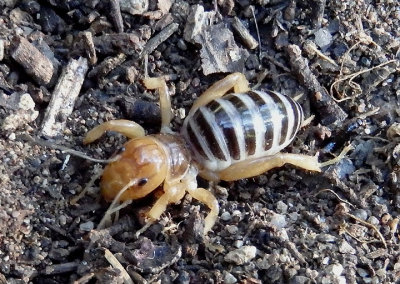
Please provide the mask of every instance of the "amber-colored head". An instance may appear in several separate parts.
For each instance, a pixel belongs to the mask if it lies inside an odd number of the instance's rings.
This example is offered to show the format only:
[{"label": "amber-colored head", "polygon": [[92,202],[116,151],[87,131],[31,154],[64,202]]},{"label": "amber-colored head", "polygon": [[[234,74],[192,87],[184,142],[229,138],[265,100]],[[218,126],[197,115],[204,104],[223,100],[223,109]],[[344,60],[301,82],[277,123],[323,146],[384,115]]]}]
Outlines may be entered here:
[{"label": "amber-colored head", "polygon": [[107,165],[103,173],[100,186],[103,197],[109,201],[113,200],[115,197],[124,186],[133,181],[134,185],[124,192],[119,200],[123,201],[137,199],[145,196],[157,188],[164,180],[167,174],[167,158],[164,149],[153,139],[148,137],[129,140],[124,146],[124,151],[120,154],[121,156],[118,160]]}]

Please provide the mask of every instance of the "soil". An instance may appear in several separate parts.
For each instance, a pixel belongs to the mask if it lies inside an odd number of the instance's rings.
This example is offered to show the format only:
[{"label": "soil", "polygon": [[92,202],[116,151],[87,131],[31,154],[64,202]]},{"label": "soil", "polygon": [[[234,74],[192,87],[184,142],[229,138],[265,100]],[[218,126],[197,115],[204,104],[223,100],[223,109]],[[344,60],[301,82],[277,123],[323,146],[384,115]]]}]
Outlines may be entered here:
[{"label": "soil", "polygon": [[[0,0],[0,283],[396,283],[400,275],[399,223],[400,198],[400,1],[296,0],[229,0],[207,1],[158,0],[114,1]],[[188,195],[178,204],[169,206],[160,219],[137,238],[134,233],[145,225],[144,215],[157,197],[152,194],[123,208],[113,222],[103,229],[96,229],[109,205],[99,194],[97,175],[103,165],[75,155],[58,146],[64,146],[98,159],[109,159],[127,139],[116,133],[109,133],[94,143],[86,146],[81,142],[86,132],[102,122],[121,118],[134,120],[144,126],[148,134],[160,132],[160,112],[156,92],[146,90],[141,82],[147,73],[150,77],[163,76],[171,93],[173,112],[172,129],[178,132],[194,100],[214,82],[233,72],[243,72],[253,88],[273,90],[298,99],[307,118],[312,117],[285,152],[319,155],[320,162],[336,157],[348,144],[353,148],[336,163],[323,168],[321,172],[310,172],[287,165],[253,178],[231,182],[212,183],[198,178],[199,185],[209,189],[217,196],[220,206],[219,217],[211,232],[203,236],[204,217],[209,210]],[[84,188],[90,189],[76,202],[77,197]]]}]

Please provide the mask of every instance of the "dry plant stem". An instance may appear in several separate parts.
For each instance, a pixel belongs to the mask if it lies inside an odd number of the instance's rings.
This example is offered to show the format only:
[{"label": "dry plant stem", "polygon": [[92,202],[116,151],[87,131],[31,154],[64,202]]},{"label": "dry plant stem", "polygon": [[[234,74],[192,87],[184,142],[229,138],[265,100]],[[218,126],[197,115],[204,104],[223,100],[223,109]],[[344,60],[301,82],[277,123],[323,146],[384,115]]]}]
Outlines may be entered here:
[{"label": "dry plant stem", "polygon": [[367,222],[347,212],[343,212],[344,215],[349,217],[355,220],[373,230],[374,230],[383,244],[385,248],[387,248],[387,244],[383,236],[378,229],[378,228],[370,223]]},{"label": "dry plant stem", "polygon": [[347,116],[346,112],[335,102],[323,86],[321,86],[316,77],[312,72],[309,67],[307,59],[302,56],[300,47],[292,44],[287,47],[287,53],[289,57],[289,61],[291,66],[292,72],[297,78],[311,93],[310,98],[311,101],[315,106],[321,118],[321,123],[324,125],[328,125],[332,123],[339,122],[343,121]]},{"label": "dry plant stem", "polygon": [[178,30],[179,26],[180,25],[176,23],[172,23],[166,27],[162,30],[155,36],[150,39],[145,45],[140,55],[140,58],[142,58],[146,55],[150,54],[162,43],[166,40],[174,33]]},{"label": "dry plant stem", "polygon": [[84,284],[90,281],[95,275],[96,274],[92,272],[90,273],[89,273],[83,276],[77,280],[74,281],[73,284]]},{"label": "dry plant stem", "polygon": [[88,64],[87,59],[81,57],[77,60],[71,59],[70,61],[63,71],[53,92],[52,97],[45,113],[41,128],[41,132],[43,135],[53,137],[61,134],[65,126],[66,120],[71,113],[74,107],[75,101],[79,94],[88,69]]},{"label": "dry plant stem", "polygon": [[255,14],[254,9],[254,7],[252,6],[250,6],[256,29],[258,39],[259,53],[259,59],[261,59],[261,42],[259,30],[258,25]]},{"label": "dry plant stem", "polygon": [[333,65],[336,66],[338,66],[336,62],[331,58],[322,53],[314,44],[309,44],[308,47],[309,48],[313,50],[318,56],[327,61]]},{"label": "dry plant stem", "polygon": [[104,77],[111,71],[122,64],[126,59],[126,55],[122,53],[121,53],[114,57],[109,57],[92,69],[88,74],[88,78],[93,78],[100,79]]},{"label": "dry plant stem", "polygon": [[347,204],[353,208],[355,208],[355,206],[351,203],[345,200],[340,197],[339,196],[339,195],[332,190],[330,189],[323,189],[319,191],[314,195],[315,197],[319,195],[320,193],[325,192],[330,192],[335,195],[338,200]]},{"label": "dry plant stem", "polygon": [[110,15],[116,28],[118,33],[122,33],[124,30],[123,21],[121,13],[119,1],[117,0],[110,0],[110,4],[111,8]]},{"label": "dry plant stem", "polygon": [[258,44],[256,40],[254,38],[246,28],[240,20],[236,17],[235,16],[232,22],[232,26],[235,31],[240,39],[243,41],[244,45],[250,49],[254,49],[257,48]]},{"label": "dry plant stem", "polygon": [[85,50],[89,60],[89,62],[91,65],[95,65],[97,62],[97,56],[93,40],[93,37],[92,32],[88,31],[84,31],[86,32],[82,32],[82,38],[85,46]]},{"label": "dry plant stem", "polygon": [[361,91],[361,87],[356,83],[353,82],[354,78],[358,76],[371,71],[375,69],[382,68],[382,67],[391,63],[397,62],[399,60],[393,59],[373,67],[347,75],[342,78],[337,80],[331,85],[330,90],[330,94],[333,99],[337,102],[340,102],[357,97],[360,93],[360,92],[354,96],[342,98],[344,99],[339,99],[334,98],[333,93],[333,88],[339,83],[344,81],[349,80],[349,84],[353,84],[353,87],[355,84],[360,91]]},{"label": "dry plant stem", "polygon": [[125,269],[114,255],[107,249],[105,249],[105,257],[110,264],[115,268],[116,268],[121,271],[122,277],[124,281],[124,284],[134,284],[133,280],[131,278]]}]

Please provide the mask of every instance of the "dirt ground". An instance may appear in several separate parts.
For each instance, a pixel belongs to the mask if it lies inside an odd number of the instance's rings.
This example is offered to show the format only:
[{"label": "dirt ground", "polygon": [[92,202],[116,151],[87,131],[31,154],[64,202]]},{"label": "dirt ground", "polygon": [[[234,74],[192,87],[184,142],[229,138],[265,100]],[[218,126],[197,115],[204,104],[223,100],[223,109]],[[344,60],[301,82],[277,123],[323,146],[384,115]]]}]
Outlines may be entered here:
[{"label": "dirt ground", "polygon": [[[214,1],[146,0],[116,1],[0,0],[0,283],[364,283],[396,283],[400,276],[399,222],[400,197],[400,1],[306,0],[222,0]],[[306,118],[313,116],[311,122],[300,130],[295,140],[285,151],[319,156],[321,162],[335,157],[349,144],[352,148],[338,163],[323,168],[322,172],[309,172],[287,165],[250,179],[215,184],[199,179],[200,185],[211,190],[217,196],[220,206],[219,217],[211,232],[203,238],[203,220],[209,209],[187,195],[180,204],[170,206],[158,221],[137,238],[134,233],[144,225],[144,215],[156,198],[152,195],[133,202],[119,212],[119,217],[104,229],[96,229],[109,204],[101,198],[96,177],[102,165],[59,149],[57,144],[82,152],[93,158],[106,159],[112,156],[126,140],[121,134],[109,133],[94,143],[84,147],[82,140],[87,131],[102,122],[119,118],[134,120],[144,126],[149,134],[159,132],[160,118],[157,93],[145,89],[142,82],[146,72],[151,76],[164,76],[171,92],[174,117],[171,127],[178,132],[194,100],[214,82],[233,72],[243,72],[253,88],[273,90],[298,99],[304,110]],[[40,137],[42,145],[33,144],[31,137]],[[84,187],[90,189],[77,200]]]}]

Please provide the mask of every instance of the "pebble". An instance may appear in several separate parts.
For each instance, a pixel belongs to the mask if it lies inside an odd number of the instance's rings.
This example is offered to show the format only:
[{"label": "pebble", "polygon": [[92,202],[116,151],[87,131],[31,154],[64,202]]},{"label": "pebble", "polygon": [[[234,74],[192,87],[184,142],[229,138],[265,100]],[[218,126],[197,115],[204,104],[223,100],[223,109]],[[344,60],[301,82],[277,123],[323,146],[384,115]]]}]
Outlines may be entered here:
[{"label": "pebble", "polygon": [[237,283],[237,278],[236,278],[230,273],[226,271],[224,271],[224,276],[223,276],[224,278],[223,283],[230,284]]},{"label": "pebble", "polygon": [[228,212],[226,211],[222,213],[220,218],[224,221],[228,221],[231,220],[231,214]]},{"label": "pebble", "polygon": [[335,236],[328,234],[320,234],[317,236],[317,240],[321,242],[328,243],[330,243],[335,242],[336,238]]},{"label": "pebble", "polygon": [[276,208],[279,213],[283,214],[287,213],[288,205],[286,204],[282,201],[278,201],[276,204]]},{"label": "pebble", "polygon": [[79,228],[80,228],[81,231],[89,231],[93,230],[94,226],[94,223],[91,221],[87,221],[89,222],[81,223]]},{"label": "pebble", "polygon": [[239,248],[241,248],[243,246],[244,242],[241,240],[236,240],[234,243],[234,247]]},{"label": "pebble", "polygon": [[339,252],[345,254],[355,254],[356,252],[356,251],[347,241],[343,240],[339,246]]},{"label": "pebble", "polygon": [[237,265],[242,265],[249,262],[250,261],[256,256],[257,248],[254,246],[244,246],[240,248],[232,251],[227,254],[224,258],[225,262],[233,263]]},{"label": "pebble", "polygon": [[344,269],[342,265],[338,263],[334,264],[332,264],[327,266],[326,268],[326,272],[329,274],[335,275],[336,276],[340,276],[343,272]]},{"label": "pebble", "polygon": [[276,229],[281,229],[285,227],[286,227],[287,223],[284,215],[278,214],[273,214],[273,216],[271,218],[270,223],[276,227],[278,228]]},{"label": "pebble", "polygon": [[138,15],[142,14],[148,10],[149,2],[148,0],[120,0],[119,2],[121,11],[130,13],[132,15]]},{"label": "pebble", "polygon": [[355,216],[360,219],[365,221],[368,217],[368,214],[366,210],[362,209],[358,209],[354,211],[353,214]]},{"label": "pebble", "polygon": [[303,276],[296,276],[292,278],[290,282],[292,284],[301,284],[312,283],[311,279],[307,277]]},{"label": "pebble", "polygon": [[65,215],[60,215],[59,218],[59,222],[60,226],[62,226],[66,225],[66,220],[67,222],[66,217]]},{"label": "pebble", "polygon": [[371,224],[376,226],[379,225],[380,221],[374,216],[372,216],[368,218],[368,222]]},{"label": "pebble", "polygon": [[323,49],[327,47],[331,44],[332,40],[332,36],[328,30],[324,28],[320,28],[315,34],[315,44],[319,46],[319,47]]},{"label": "pebble", "polygon": [[238,233],[238,227],[234,225],[228,225],[227,227],[226,225],[226,230],[232,235],[234,235]]}]

